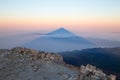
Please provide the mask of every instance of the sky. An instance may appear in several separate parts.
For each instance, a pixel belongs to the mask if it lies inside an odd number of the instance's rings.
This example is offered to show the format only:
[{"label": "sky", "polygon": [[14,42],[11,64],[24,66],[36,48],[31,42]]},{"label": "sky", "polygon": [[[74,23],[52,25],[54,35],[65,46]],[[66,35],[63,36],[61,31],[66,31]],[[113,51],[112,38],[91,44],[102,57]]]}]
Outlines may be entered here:
[{"label": "sky", "polygon": [[10,34],[5,32],[15,32],[13,33],[24,31],[22,32],[43,31],[50,31],[58,28],[63,27],[72,31],[75,33],[90,33],[88,32],[97,33],[115,33],[119,34],[120,32],[120,0],[0,0],[0,34]]}]

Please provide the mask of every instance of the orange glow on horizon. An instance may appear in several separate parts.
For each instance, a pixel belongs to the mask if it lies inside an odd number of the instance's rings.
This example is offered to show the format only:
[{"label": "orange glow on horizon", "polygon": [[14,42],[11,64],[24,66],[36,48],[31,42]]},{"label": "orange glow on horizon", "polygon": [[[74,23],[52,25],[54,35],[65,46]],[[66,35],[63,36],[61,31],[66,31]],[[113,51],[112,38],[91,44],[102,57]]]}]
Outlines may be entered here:
[{"label": "orange glow on horizon", "polygon": [[20,18],[22,19],[18,18],[6,18],[0,19],[0,27],[1,31],[3,28],[3,30],[8,29],[8,30],[12,29],[17,30],[23,30],[21,29],[28,30],[35,30],[46,29],[44,28],[51,29],[49,28],[53,29],[59,27],[67,27],[69,30],[69,28],[72,29],[77,29],[77,30],[79,29],[81,31],[85,31],[87,32],[97,30],[97,31],[102,30],[100,31],[104,30],[109,31],[115,30],[116,31],[120,30],[120,20],[115,18],[114,19],[108,18],[107,19],[105,18],[106,19],[100,18],[92,18],[94,19],[83,18],[77,17],[79,18],[74,17],[76,18],[67,18],[63,19],[58,17],[58,18],[53,17],[53,19],[52,17],[50,21],[50,19],[40,18],[39,19],[37,18],[38,19],[31,18],[24,19]]}]

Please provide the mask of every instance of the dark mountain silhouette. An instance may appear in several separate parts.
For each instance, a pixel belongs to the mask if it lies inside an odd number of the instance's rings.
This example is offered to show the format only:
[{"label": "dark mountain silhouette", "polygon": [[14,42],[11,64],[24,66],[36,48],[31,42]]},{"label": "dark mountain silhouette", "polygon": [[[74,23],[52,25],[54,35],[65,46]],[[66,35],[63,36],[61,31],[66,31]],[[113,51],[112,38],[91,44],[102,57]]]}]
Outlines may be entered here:
[{"label": "dark mountain silhouette", "polygon": [[31,48],[35,49],[40,50],[51,52],[54,52],[67,51],[78,49],[82,49],[94,47],[94,44],[90,42],[86,39],[82,37],[80,37],[69,31],[63,28],[59,28],[61,29],[58,29],[43,36],[37,38],[33,40],[32,41],[25,44],[24,47]]},{"label": "dark mountain silhouette", "polygon": [[77,36],[75,34],[63,28],[60,28],[56,30],[47,34],[48,36],[49,34],[49,37],[59,38],[72,37]]},{"label": "dark mountain silhouette", "polygon": [[89,63],[90,64],[94,65],[100,68],[106,72],[108,73],[110,72],[117,75],[118,80],[120,80],[120,47],[116,47],[118,48],[99,48],[85,49],[80,51],[78,50],[67,52],[63,52],[59,53],[63,56],[65,62],[76,66],[79,66],[83,64],[85,65]]}]

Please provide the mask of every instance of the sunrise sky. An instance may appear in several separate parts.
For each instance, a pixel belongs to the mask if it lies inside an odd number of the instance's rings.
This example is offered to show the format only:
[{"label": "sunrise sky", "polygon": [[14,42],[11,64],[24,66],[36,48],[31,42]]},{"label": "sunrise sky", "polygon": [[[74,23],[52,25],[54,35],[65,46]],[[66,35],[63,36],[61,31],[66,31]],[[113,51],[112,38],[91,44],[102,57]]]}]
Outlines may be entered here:
[{"label": "sunrise sky", "polygon": [[77,33],[78,32],[111,32],[120,33],[120,0],[0,0],[0,30],[1,32],[8,31],[44,31],[44,30],[48,31],[56,29],[60,27],[64,27]]}]

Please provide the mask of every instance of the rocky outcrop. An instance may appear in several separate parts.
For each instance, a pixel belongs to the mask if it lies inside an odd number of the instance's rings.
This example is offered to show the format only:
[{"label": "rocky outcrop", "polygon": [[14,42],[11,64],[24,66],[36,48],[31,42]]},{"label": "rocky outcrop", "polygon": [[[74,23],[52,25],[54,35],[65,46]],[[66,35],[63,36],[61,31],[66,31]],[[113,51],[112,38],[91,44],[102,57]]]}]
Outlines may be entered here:
[{"label": "rocky outcrop", "polygon": [[41,52],[36,50],[29,49],[25,48],[18,47],[16,48],[11,49],[11,53],[17,53],[16,56],[19,55],[25,55],[27,59],[28,58],[30,61],[41,60],[41,62],[48,61],[59,63],[63,62],[63,60],[62,56],[58,55],[54,53],[46,53],[42,51]]},{"label": "rocky outcrop", "polygon": [[54,53],[47,53],[25,48],[18,47],[10,50],[0,50],[0,80],[116,80],[116,76],[114,75],[107,75],[101,70],[96,68],[96,67],[89,64],[85,66],[78,67],[70,65],[71,64],[66,64],[63,60],[62,56],[59,55]]}]

